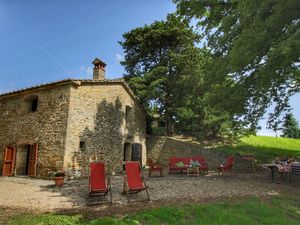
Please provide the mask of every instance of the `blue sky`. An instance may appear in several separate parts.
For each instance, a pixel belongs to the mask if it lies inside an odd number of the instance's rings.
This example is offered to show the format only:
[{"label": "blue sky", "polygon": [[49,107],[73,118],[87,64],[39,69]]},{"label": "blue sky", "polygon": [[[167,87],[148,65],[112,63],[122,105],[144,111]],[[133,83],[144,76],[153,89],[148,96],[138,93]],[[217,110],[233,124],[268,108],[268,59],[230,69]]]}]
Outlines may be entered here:
[{"label": "blue sky", "polygon": [[[95,57],[99,57],[107,63],[107,78],[121,78],[124,71],[119,62],[123,55],[122,49],[118,43],[122,38],[122,34],[136,27],[151,23],[156,20],[165,19],[167,14],[175,11],[175,7],[170,0],[128,0],[124,1],[118,0],[91,0],[87,1],[79,0],[66,1],[56,0],[47,1],[29,0],[0,0],[0,93],[34,85],[69,78],[92,78],[92,61]],[[291,104],[294,109],[294,113],[298,121],[300,121],[300,111],[299,107],[300,95],[291,98]],[[272,131],[264,130],[259,133],[270,135]]]}]

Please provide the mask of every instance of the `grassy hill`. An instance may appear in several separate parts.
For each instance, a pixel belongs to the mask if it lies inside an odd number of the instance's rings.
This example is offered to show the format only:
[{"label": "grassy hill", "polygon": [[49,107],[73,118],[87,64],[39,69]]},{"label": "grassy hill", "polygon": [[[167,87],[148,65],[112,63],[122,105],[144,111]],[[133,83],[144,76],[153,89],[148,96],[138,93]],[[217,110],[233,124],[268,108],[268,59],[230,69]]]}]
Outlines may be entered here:
[{"label": "grassy hill", "polygon": [[234,154],[238,153],[243,154],[254,154],[259,161],[264,162],[269,162],[273,160],[277,156],[281,158],[291,157],[296,158],[300,160],[300,139],[290,139],[288,138],[260,136],[252,136],[248,137],[245,137],[241,139],[239,143],[233,146],[226,145],[224,146],[219,146],[215,148],[215,150],[227,152],[225,153],[230,154]]}]

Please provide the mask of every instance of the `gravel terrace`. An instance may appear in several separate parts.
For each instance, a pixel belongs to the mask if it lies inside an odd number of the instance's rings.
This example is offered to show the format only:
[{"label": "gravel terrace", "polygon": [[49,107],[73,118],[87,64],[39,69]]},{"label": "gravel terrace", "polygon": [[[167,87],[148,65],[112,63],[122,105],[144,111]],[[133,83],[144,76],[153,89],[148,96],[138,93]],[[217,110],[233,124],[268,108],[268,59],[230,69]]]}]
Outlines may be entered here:
[{"label": "gravel terrace", "polygon": [[[279,184],[272,184],[270,178],[270,174],[265,171],[252,174],[238,174],[235,176],[225,175],[220,177],[212,173],[209,175],[197,177],[189,177],[185,174],[181,174],[167,175],[163,177],[154,177],[150,178],[145,174],[147,184],[149,187],[149,191],[151,202],[147,203],[143,202],[143,206],[156,202],[156,205],[166,204],[168,202],[172,202],[176,204],[176,202],[203,201],[206,199],[231,198],[238,198],[246,196],[262,196],[275,195],[279,193],[286,193],[300,195],[300,179],[296,176],[295,183],[290,184],[287,179]],[[21,209],[38,212],[65,211],[63,210],[85,209],[97,207],[101,210],[102,205],[94,206],[90,206],[95,202],[95,197],[91,198],[88,197],[88,179],[80,180],[66,181],[65,185],[61,188],[55,187],[52,180],[44,180],[25,177],[0,177],[0,208]],[[123,184],[123,176],[111,176],[112,186],[113,206],[128,206],[133,203],[128,204],[126,196],[121,195]],[[131,201],[146,199],[146,192],[142,192],[137,195],[131,195]]]}]

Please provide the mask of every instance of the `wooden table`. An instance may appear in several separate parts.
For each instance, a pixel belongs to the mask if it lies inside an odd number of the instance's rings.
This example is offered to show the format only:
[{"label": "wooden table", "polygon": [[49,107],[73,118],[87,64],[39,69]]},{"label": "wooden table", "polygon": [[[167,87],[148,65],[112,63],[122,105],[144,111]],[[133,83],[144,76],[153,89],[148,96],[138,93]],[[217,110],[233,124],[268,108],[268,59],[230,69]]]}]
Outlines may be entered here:
[{"label": "wooden table", "polygon": [[263,164],[262,167],[266,168],[266,167],[270,169],[272,178],[272,183],[275,183],[275,170],[277,169],[277,165],[275,164]]},{"label": "wooden table", "polygon": [[199,167],[195,167],[191,168],[187,168],[187,173],[188,177],[192,174],[198,176],[199,178]]}]

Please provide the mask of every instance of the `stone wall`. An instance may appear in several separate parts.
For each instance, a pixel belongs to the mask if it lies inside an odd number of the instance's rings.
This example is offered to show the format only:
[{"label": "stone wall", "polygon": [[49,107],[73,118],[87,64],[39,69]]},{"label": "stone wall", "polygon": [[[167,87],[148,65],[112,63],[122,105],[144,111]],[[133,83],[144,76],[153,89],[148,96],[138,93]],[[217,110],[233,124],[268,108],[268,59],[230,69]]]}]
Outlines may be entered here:
[{"label": "stone wall", "polygon": [[[105,161],[107,164],[108,173],[117,172],[122,168],[121,163],[124,153],[124,144],[127,143],[131,144],[139,142],[142,146],[142,163],[146,164],[146,143],[145,136],[146,122],[144,113],[138,104],[128,93],[121,84],[112,84],[108,85],[104,83],[88,84],[84,84],[71,88],[71,95],[66,144],[66,154],[64,166],[70,175],[71,173],[73,177],[83,177],[89,175],[89,162],[97,160]],[[80,142],[83,142],[84,148],[80,148]]]},{"label": "stone wall", "polygon": [[[154,161],[158,161],[166,167],[168,167],[168,161],[171,156],[177,156],[181,157],[190,156],[202,155],[206,160],[208,164],[210,170],[217,170],[217,166],[225,162],[227,155],[221,152],[217,152],[198,144],[187,142],[164,136],[151,136],[147,138],[147,157],[153,159]],[[234,170],[237,172],[247,173],[250,172],[254,172],[255,168],[254,158],[250,160],[246,158],[239,155],[234,155],[235,161]]]},{"label": "stone wall", "polygon": [[251,173],[255,172],[256,170],[257,165],[256,164],[255,158],[254,156],[250,156],[236,155],[235,158],[236,163],[235,164],[236,172]]},{"label": "stone wall", "polygon": [[147,143],[148,157],[152,158],[155,161],[159,161],[167,167],[168,165],[168,161],[171,156],[177,156],[181,157],[190,156],[195,156],[199,155],[203,156],[206,160],[210,169],[217,169],[215,168],[226,160],[226,155],[222,153],[218,153],[208,149],[206,149],[201,145],[183,141],[168,137],[160,136],[152,136],[147,138]]},{"label": "stone wall", "polygon": [[[68,85],[51,87],[51,89],[34,89],[11,95],[4,96],[0,96],[0,171],[2,171],[3,163],[4,149],[6,145],[11,144],[15,145],[17,148],[16,155],[17,159],[20,159],[20,154],[18,157],[18,147],[20,148],[26,144],[32,144],[36,142],[39,144],[37,170],[37,176],[48,177],[49,172],[60,170],[63,168],[65,142],[67,122],[69,103],[69,99],[71,84]],[[38,96],[38,104],[37,111],[33,112],[30,111],[30,101],[27,100],[33,96]]]},{"label": "stone wall", "polygon": [[[146,121],[144,111],[124,86],[123,82],[98,82],[77,81],[67,84],[42,87],[0,97],[0,171],[2,171],[5,145],[11,144],[17,147],[15,169],[16,174],[23,174],[26,169],[26,158],[27,154],[23,147],[28,144],[38,143],[39,148],[38,152],[37,177],[50,177],[55,171],[66,170],[72,177],[79,177],[88,175],[90,162],[96,160],[102,160],[107,162],[109,173],[120,171],[124,153],[124,146],[125,142],[131,148],[131,144],[138,143],[142,146],[142,164],[146,164]],[[31,112],[29,100],[38,96],[38,104],[37,111]]]}]

